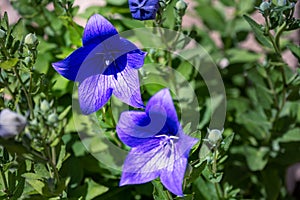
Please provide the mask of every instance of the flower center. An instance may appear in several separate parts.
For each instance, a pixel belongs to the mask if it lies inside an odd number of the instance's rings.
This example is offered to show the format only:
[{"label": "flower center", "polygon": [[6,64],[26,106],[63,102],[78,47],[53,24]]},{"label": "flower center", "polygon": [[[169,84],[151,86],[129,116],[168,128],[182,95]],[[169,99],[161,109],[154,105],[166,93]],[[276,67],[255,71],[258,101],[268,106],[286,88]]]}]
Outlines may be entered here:
[{"label": "flower center", "polygon": [[112,63],[114,62],[116,66],[116,59],[120,56],[119,53],[121,52],[117,51],[109,51],[105,53],[101,52],[95,54],[102,56],[103,62],[106,67],[107,67]]},{"label": "flower center", "polygon": [[154,136],[158,138],[163,138],[160,142],[160,146],[161,144],[164,148],[168,147],[170,150],[174,150],[174,145],[179,139],[179,137],[178,136],[168,135],[156,135],[158,136]]}]

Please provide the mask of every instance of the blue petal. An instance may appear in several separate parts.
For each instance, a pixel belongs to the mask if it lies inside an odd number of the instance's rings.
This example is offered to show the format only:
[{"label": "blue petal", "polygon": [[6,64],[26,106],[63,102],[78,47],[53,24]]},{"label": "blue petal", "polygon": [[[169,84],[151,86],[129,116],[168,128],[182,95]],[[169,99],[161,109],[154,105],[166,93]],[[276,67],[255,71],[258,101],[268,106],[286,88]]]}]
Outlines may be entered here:
[{"label": "blue petal", "polygon": [[60,74],[64,77],[70,80],[75,81],[79,70],[82,64],[94,47],[95,46],[89,46],[85,47],[82,47],[76,50],[66,58],[63,60],[53,63],[52,64],[53,68]]},{"label": "blue petal", "polygon": [[179,158],[181,159],[177,159],[174,163],[169,163],[172,164],[168,166],[168,168],[161,173],[160,179],[163,185],[170,191],[174,194],[178,196],[183,196],[182,185],[186,168],[187,164],[187,159],[185,158]]},{"label": "blue petal", "polygon": [[88,21],[84,30],[83,39],[82,37],[83,46],[93,43],[98,44],[110,37],[119,33],[117,31],[111,23],[102,16],[98,14],[94,14]]},{"label": "blue petal", "polygon": [[159,7],[159,0],[129,0],[129,6],[132,16],[134,19],[143,20],[155,19],[155,17]]},{"label": "blue petal", "polygon": [[150,118],[145,112],[137,111],[126,111],[128,112],[123,112],[120,117],[117,126],[117,133],[122,142],[131,147],[135,147],[139,145],[142,145],[149,142],[149,140],[150,140],[154,139],[152,137],[158,133],[162,128],[164,126],[165,122],[154,116],[150,116]]},{"label": "blue petal", "polygon": [[132,68],[137,69],[141,68],[144,64],[144,60],[147,53],[142,51],[135,45],[129,41],[123,38],[121,38],[121,42],[122,46],[118,49],[121,49],[121,51],[127,54],[127,65]]},{"label": "blue petal", "polygon": [[110,86],[109,77],[104,75],[94,75],[96,76],[91,76],[87,78],[82,82],[79,85],[78,91],[79,101],[80,106],[82,113],[87,115],[88,114],[92,113],[100,109],[103,105],[107,103],[112,94],[112,89]]},{"label": "blue petal", "polygon": [[110,76],[111,86],[113,89],[113,94],[123,102],[131,106],[138,108],[144,108],[144,106],[143,102],[141,98],[140,90],[140,86],[138,74],[138,71],[134,69],[127,66],[122,72],[118,73],[114,76]]},{"label": "blue petal", "polygon": [[139,50],[137,50],[132,52],[131,52],[127,54],[127,60],[128,66],[133,67],[131,68],[137,69],[141,68],[144,64],[144,60],[146,55],[147,55],[147,53]]},{"label": "blue petal", "polygon": [[142,145],[143,147],[132,148],[127,157],[124,163],[122,175],[120,182],[120,186],[124,185],[133,184],[139,184],[148,182],[157,178],[160,174],[162,169],[166,167],[166,164],[164,159],[165,153],[162,149],[164,148],[160,146],[160,139],[154,139]]},{"label": "blue petal", "polygon": [[180,126],[176,112],[176,110],[173,103],[172,98],[170,94],[169,89],[162,89],[162,90],[155,94],[149,101],[146,107],[146,113],[157,113],[157,118],[158,116],[161,120],[166,122],[165,126],[161,132],[164,133],[169,134],[176,135],[180,127]]}]

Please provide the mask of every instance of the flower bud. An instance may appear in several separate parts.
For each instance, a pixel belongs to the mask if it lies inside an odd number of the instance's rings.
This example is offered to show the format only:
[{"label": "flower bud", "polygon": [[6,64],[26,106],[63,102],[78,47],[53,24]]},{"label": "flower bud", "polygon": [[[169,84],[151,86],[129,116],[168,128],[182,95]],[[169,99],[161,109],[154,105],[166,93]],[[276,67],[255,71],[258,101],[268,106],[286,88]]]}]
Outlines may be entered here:
[{"label": "flower bud", "polygon": [[25,41],[24,39],[25,44],[31,47],[33,47],[37,45],[38,44],[38,40],[35,34],[30,33],[25,36]]},{"label": "flower bud", "polygon": [[208,129],[208,138],[207,138],[209,142],[213,145],[217,145],[222,139],[222,136],[223,130],[221,131],[217,129],[211,129],[213,130]]},{"label": "flower bud", "polygon": [[261,3],[259,7],[259,8],[261,11],[265,11],[269,9],[270,7],[270,3],[269,3],[265,1]]},{"label": "flower bud", "polygon": [[177,2],[175,6],[175,8],[179,16],[183,16],[184,15],[187,8],[187,3],[182,0],[181,0],[177,1]]},{"label": "flower bud", "polygon": [[0,39],[4,38],[5,36],[5,31],[4,31],[0,29]]},{"label": "flower bud", "polygon": [[5,109],[1,111],[0,116],[0,137],[5,138],[5,139],[13,137],[17,135],[24,129],[26,124],[26,118],[8,109]]},{"label": "flower bud", "polygon": [[277,0],[277,4],[278,6],[282,6],[286,5],[286,0]]},{"label": "flower bud", "polygon": [[53,113],[49,115],[47,119],[49,123],[56,123],[58,121],[58,117],[56,113]]},{"label": "flower bud", "polygon": [[43,100],[41,103],[40,108],[42,112],[47,112],[50,108],[50,106],[48,102],[46,101],[48,100]]}]

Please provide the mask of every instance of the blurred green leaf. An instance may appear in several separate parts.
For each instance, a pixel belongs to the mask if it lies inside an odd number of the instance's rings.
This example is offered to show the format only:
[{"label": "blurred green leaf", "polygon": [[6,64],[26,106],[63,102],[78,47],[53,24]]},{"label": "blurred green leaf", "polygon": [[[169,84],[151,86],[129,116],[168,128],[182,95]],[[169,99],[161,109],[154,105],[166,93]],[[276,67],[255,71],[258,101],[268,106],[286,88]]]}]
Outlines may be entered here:
[{"label": "blurred green leaf", "polygon": [[267,196],[266,200],[275,200],[279,199],[280,188],[281,186],[281,182],[280,178],[278,174],[278,170],[275,168],[267,168],[266,170],[262,171],[262,175],[264,184],[266,188]]},{"label": "blurred green leaf", "polygon": [[216,190],[215,189],[214,184],[210,182],[206,181],[201,177],[199,177],[193,184],[193,191],[195,191],[195,199],[215,200],[218,199]]},{"label": "blurred green leaf", "polygon": [[266,165],[268,161],[268,157],[269,149],[268,147],[262,147],[256,148],[249,146],[245,146],[244,149],[245,150],[244,154],[246,158],[247,164],[250,170],[253,171],[258,171],[263,169]]},{"label": "blurred green leaf", "polygon": [[153,196],[154,200],[165,200],[170,199],[170,198],[169,194],[170,195],[167,190],[165,190],[163,186],[159,180],[153,180],[152,183],[154,185]]},{"label": "blurred green leaf", "polygon": [[[106,0],[107,3],[110,4],[117,6],[121,6],[122,5],[127,4],[127,0]],[[129,12],[129,9],[128,10]]]},{"label": "blurred green leaf", "polygon": [[267,47],[272,48],[272,46],[268,38],[264,35],[262,30],[262,26],[258,24],[250,17],[246,15],[243,15],[244,18],[249,24],[252,28],[256,37],[263,45]]},{"label": "blurred green leaf", "polygon": [[0,61],[0,68],[5,69],[3,70],[8,70],[14,67],[18,63],[19,59],[17,58],[11,58],[9,59],[4,61]]},{"label": "blurred green leaf", "polygon": [[87,199],[93,199],[93,198],[102,194],[108,191],[109,189],[109,188],[102,185],[100,185],[91,179],[87,178],[89,179],[85,179],[86,184],[87,182],[88,188],[86,198]]},{"label": "blurred green leaf", "polygon": [[287,47],[293,54],[293,55],[299,59],[300,59],[300,46],[298,45],[296,45],[291,43],[287,45]]},{"label": "blurred green leaf", "polygon": [[231,64],[238,63],[245,63],[254,62],[258,60],[261,56],[261,55],[256,53],[252,53],[246,50],[238,49],[230,49],[226,51],[226,53],[228,56],[229,60]]},{"label": "blurred green leaf", "polygon": [[225,19],[224,15],[218,10],[214,7],[210,5],[200,5],[196,8],[197,12],[205,24],[206,25],[207,25],[209,29],[213,30],[217,30],[222,32],[225,30],[225,26],[226,24],[224,19]]},{"label": "blurred green leaf", "polygon": [[281,142],[285,143],[290,142],[300,142],[300,128],[296,127],[298,128],[294,128],[285,133],[282,137],[278,138],[278,141]]},{"label": "blurred green leaf", "polygon": [[234,135],[236,134],[232,133],[230,135],[226,136],[223,140],[221,144],[221,147],[225,152],[228,151],[229,148],[234,138]]}]

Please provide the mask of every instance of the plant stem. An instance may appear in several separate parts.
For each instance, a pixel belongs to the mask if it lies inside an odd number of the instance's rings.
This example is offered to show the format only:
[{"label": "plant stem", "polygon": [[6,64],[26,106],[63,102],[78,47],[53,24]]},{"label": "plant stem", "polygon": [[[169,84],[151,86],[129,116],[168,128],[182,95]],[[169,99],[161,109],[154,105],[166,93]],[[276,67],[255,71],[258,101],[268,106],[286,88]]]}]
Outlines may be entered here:
[{"label": "plant stem", "polygon": [[6,86],[5,88],[7,89],[10,94],[13,100],[14,99],[15,99],[14,93],[12,91],[9,86],[9,84],[7,80],[2,76],[2,71],[0,71],[0,77]]},{"label": "plant stem", "polygon": [[275,35],[275,43],[277,50],[278,48],[279,53],[281,52],[280,47],[280,37],[283,32],[284,32],[287,25],[286,21],[284,21],[284,22],[279,28],[276,34]]},{"label": "plant stem", "polygon": [[2,180],[4,185],[5,191],[5,193],[8,193],[9,191],[7,180],[4,172],[2,167],[0,167],[1,173],[0,172]]},{"label": "plant stem", "polygon": [[[217,171],[217,164],[218,154],[218,150],[215,150],[213,154],[213,160],[212,169],[213,175],[215,178]],[[217,193],[218,199],[223,199],[222,196],[222,192],[218,183],[216,181],[214,184],[215,189]]]},{"label": "plant stem", "polygon": [[32,101],[30,93],[28,93],[24,83],[23,82],[18,72],[17,71],[16,67],[14,67],[13,70],[15,74],[23,89],[25,96],[27,100],[28,105],[30,112],[30,116],[32,120],[34,118],[34,114],[33,109]]}]

